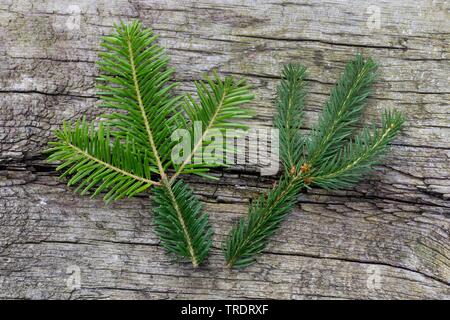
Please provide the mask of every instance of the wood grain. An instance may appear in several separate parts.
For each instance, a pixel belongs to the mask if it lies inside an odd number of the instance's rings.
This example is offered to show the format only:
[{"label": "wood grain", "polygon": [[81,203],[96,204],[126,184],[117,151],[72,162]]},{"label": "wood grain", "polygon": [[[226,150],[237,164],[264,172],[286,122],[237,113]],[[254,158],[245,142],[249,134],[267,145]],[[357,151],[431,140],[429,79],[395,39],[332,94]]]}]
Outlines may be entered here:
[{"label": "wood grain", "polygon": [[[142,298],[258,298],[309,299],[333,298],[450,299],[450,182],[449,41],[450,27],[449,6],[447,1],[249,1],[153,1],[18,1],[0,0],[0,236],[0,298],[107,299]],[[76,119],[86,114],[93,119],[103,111],[96,108],[95,83],[99,37],[110,32],[113,23],[121,19],[138,18],[161,35],[159,43],[166,47],[182,91],[193,92],[193,81],[215,67],[222,73],[247,78],[253,84],[257,98],[249,107],[258,112],[251,126],[269,127],[272,119],[274,91],[282,64],[293,61],[301,62],[309,68],[309,88],[305,132],[310,128],[346,62],[357,52],[372,56],[380,65],[380,76],[366,113],[366,120],[379,116],[384,108],[398,108],[407,116],[406,128],[395,142],[383,166],[355,188],[332,193],[317,189],[301,196],[297,207],[255,265],[242,271],[226,270],[220,249],[222,241],[235,221],[246,212],[249,201],[273,184],[277,177],[260,177],[254,169],[237,167],[215,173],[222,178],[218,183],[192,177],[189,181],[204,203],[215,229],[214,249],[208,263],[198,270],[174,262],[163,252],[153,231],[150,200],[145,195],[106,206],[101,200],[80,197],[58,180],[52,166],[43,161],[42,152],[54,129],[59,127],[64,119]],[[74,289],[67,285],[72,265],[81,271],[81,288]],[[377,7],[380,11],[380,28],[374,28],[369,21]]]}]

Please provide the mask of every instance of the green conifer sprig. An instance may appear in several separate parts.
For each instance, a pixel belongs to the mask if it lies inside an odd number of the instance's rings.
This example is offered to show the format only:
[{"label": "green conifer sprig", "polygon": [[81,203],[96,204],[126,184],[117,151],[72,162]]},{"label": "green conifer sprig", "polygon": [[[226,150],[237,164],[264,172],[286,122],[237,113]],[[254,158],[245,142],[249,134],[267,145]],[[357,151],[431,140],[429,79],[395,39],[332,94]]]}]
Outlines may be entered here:
[{"label": "green conifer sprig", "polygon": [[280,155],[283,163],[289,168],[291,168],[299,163],[303,155],[303,150],[304,138],[299,131],[303,123],[304,109],[304,98],[306,94],[306,84],[303,79],[306,75],[306,68],[300,65],[288,64],[284,69],[282,73],[282,80],[277,89],[277,108],[279,111],[276,116],[274,122],[275,126],[279,129],[280,149]]},{"label": "green conifer sprig", "polygon": [[228,267],[244,267],[255,262],[255,257],[264,250],[270,238],[276,231],[286,215],[291,212],[297,200],[300,190],[305,186],[301,179],[292,178],[289,174],[285,173],[279,181],[276,187],[271,190],[266,194],[261,196],[251,204],[248,215],[245,219],[241,219],[238,223],[232,230],[229,237],[225,243],[225,257]]},{"label": "green conifer sprig", "polygon": [[111,143],[111,133],[109,127],[100,122],[98,130],[94,128],[93,123],[88,124],[84,118],[81,123],[77,120],[73,128],[65,122],[62,130],[55,133],[58,140],[49,143],[53,147],[47,150],[51,153],[47,160],[51,162],[62,162],[55,170],[64,172],[61,177],[70,176],[68,186],[79,184],[75,191],[83,195],[92,191],[92,196],[96,196],[101,192],[108,190],[103,199],[108,203],[126,196],[130,197],[142,192],[150,187],[159,183],[152,180],[152,173],[150,169],[148,156],[138,148],[134,141],[127,139],[125,143],[121,143],[118,139]]},{"label": "green conifer sprig", "polygon": [[199,200],[188,187],[183,180],[179,179],[169,188],[165,186],[159,186],[154,189],[155,203],[160,208],[155,211],[155,216],[156,232],[162,241],[162,246],[169,252],[175,253],[181,257],[191,257],[192,264],[196,266],[206,259],[209,252],[213,232],[208,220],[208,216],[202,212],[202,206]]},{"label": "green conifer sprig", "polygon": [[224,246],[226,260],[229,267],[245,267],[255,262],[256,256],[264,250],[270,238],[278,228],[281,222],[292,209],[301,190],[315,185],[328,189],[346,188],[355,184],[377,163],[389,144],[396,136],[402,127],[405,118],[397,111],[384,111],[380,128],[364,128],[358,133],[355,126],[359,121],[376,75],[376,64],[370,59],[364,60],[360,54],[353,61],[349,62],[342,76],[333,90],[318,122],[309,137],[302,137],[298,130],[301,125],[304,102],[304,78],[307,70],[300,65],[288,64],[283,70],[281,83],[278,88],[277,107],[278,113],[275,118],[275,125],[280,131],[280,143],[281,159],[284,166],[284,172],[277,186],[268,192],[266,196],[262,196],[250,206],[248,216],[241,219],[231,232]]},{"label": "green conifer sprig", "polygon": [[329,100],[327,101],[316,126],[314,126],[307,142],[308,163],[312,166],[320,166],[322,162],[327,160],[329,156],[334,156],[336,152],[345,144],[354,132],[364,110],[366,99],[371,94],[373,81],[375,82],[377,66],[371,58],[364,60],[361,55],[357,55],[352,62],[347,64],[345,70],[336,85],[331,92]]},{"label": "green conifer sprig", "polygon": [[[128,24],[122,22],[115,26],[115,33],[103,38],[102,47],[106,50],[100,54],[98,85],[101,106],[115,111],[104,116],[96,127],[95,122],[78,121],[73,125],[65,123],[63,129],[55,132],[56,141],[50,142],[49,161],[61,163],[56,169],[63,172],[62,176],[69,176],[68,185],[78,185],[76,190],[84,194],[90,193],[94,196],[106,191],[103,198],[107,203],[126,197],[134,196],[151,188],[156,206],[153,210],[155,217],[156,231],[164,248],[181,259],[190,261],[195,268],[204,261],[211,245],[212,233],[207,214],[203,212],[199,201],[185,182],[175,179],[186,172],[205,176],[210,165],[204,162],[191,165],[192,154],[186,156],[182,165],[173,163],[171,155],[174,144],[170,136],[177,129],[192,130],[194,120],[203,121],[200,138],[191,137],[192,153],[204,147],[203,138],[208,136],[210,131],[246,127],[235,120],[249,117],[251,113],[241,107],[253,98],[245,82],[228,77],[222,81],[216,73],[213,79],[207,78],[197,83],[198,104],[193,98],[173,94],[173,89],[178,83],[170,83],[174,70],[168,67],[168,58],[163,49],[155,43],[157,36],[150,30],[143,27],[140,22],[134,21]],[[169,169],[175,172],[171,177],[168,173]]]},{"label": "green conifer sprig", "polygon": [[[183,105],[189,121],[183,127],[189,131],[192,141],[190,153],[186,155],[185,160],[180,164],[175,166],[176,171],[169,181],[173,182],[182,173],[194,173],[198,175],[205,175],[205,170],[212,166],[215,166],[213,162],[205,158],[208,153],[204,152],[210,143],[209,138],[211,134],[218,131],[223,132],[228,129],[247,129],[247,126],[235,121],[244,119],[251,118],[252,114],[248,109],[243,109],[242,105],[249,102],[253,99],[253,95],[249,93],[250,86],[246,84],[244,80],[238,80],[228,77],[224,80],[220,79],[217,73],[214,73],[212,79],[206,76],[204,81],[195,82],[199,99],[199,104],[188,94]],[[226,152],[225,146],[215,144],[216,152],[222,154]],[[194,156],[204,157],[203,161],[198,163],[195,161]],[[200,124],[200,133],[196,137],[195,129]]]}]

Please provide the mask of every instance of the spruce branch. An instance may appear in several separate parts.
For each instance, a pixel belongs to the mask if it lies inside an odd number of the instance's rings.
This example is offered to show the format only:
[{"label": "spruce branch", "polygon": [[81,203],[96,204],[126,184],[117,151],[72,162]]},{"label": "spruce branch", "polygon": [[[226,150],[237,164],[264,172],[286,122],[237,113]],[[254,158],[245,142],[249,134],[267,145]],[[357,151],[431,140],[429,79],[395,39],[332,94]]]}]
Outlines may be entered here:
[{"label": "spruce branch", "polygon": [[355,59],[347,64],[344,72],[333,89],[316,126],[313,129],[307,144],[308,162],[312,168],[320,166],[322,161],[326,160],[342,147],[355,131],[355,125],[359,122],[365,106],[365,102],[372,90],[372,85],[376,77],[377,64],[369,57],[366,61],[359,53]]},{"label": "spruce branch", "polygon": [[347,144],[331,158],[323,164],[316,176],[308,177],[313,184],[328,189],[334,189],[350,187],[356,183],[376,165],[387,148],[387,146],[396,136],[402,127],[404,122],[403,116],[398,112],[385,111],[382,116],[382,123],[381,128],[374,128],[372,134],[369,127],[365,127],[354,139],[354,141]]},{"label": "spruce branch", "polygon": [[[268,192],[266,196],[262,196],[250,207],[248,216],[241,219],[231,231],[224,245],[225,257],[229,267],[245,267],[255,262],[256,256],[264,250],[270,237],[276,232],[282,221],[292,209],[300,192],[311,185],[315,185],[328,189],[344,188],[356,184],[377,163],[391,141],[397,136],[403,125],[403,116],[398,112],[384,111],[381,128],[365,128],[356,134],[355,124],[360,120],[365,101],[371,91],[371,86],[374,80],[376,65],[371,59],[365,60],[358,54],[355,59],[348,63],[345,71],[327,102],[317,125],[313,130],[309,139],[303,138],[298,131],[302,120],[300,116],[303,110],[304,87],[303,80],[305,68],[291,64],[284,67],[281,83],[278,88],[277,106],[278,112],[274,122],[280,131],[280,141],[281,157],[285,170],[277,186]],[[306,150],[303,149],[306,141]]]},{"label": "spruce branch", "polygon": [[303,139],[300,130],[303,121],[304,109],[304,98],[306,94],[304,79],[306,75],[306,67],[296,64],[289,64],[283,69],[281,82],[277,89],[277,108],[278,112],[274,121],[275,126],[279,129],[280,149],[281,159],[287,170],[290,170],[299,163],[303,155]]},{"label": "spruce branch", "polygon": [[286,215],[291,212],[298,198],[298,194],[304,185],[302,180],[297,177],[291,177],[286,174],[279,181],[276,187],[268,192],[266,195],[262,195],[250,205],[248,216],[240,220],[238,224],[233,228],[227,241],[224,248],[226,261],[228,267],[245,267],[255,262],[256,255],[262,252],[266,246],[269,239],[276,231]]},{"label": "spruce branch", "polygon": [[[171,153],[175,142],[170,138],[175,129],[192,128],[192,120],[203,119],[209,128],[241,127],[235,120],[249,117],[249,112],[241,108],[242,104],[249,102],[252,98],[246,85],[229,77],[222,81],[215,73],[214,80],[208,78],[197,85],[200,104],[196,104],[192,97],[187,98],[194,107],[183,103],[183,96],[171,93],[177,83],[170,83],[174,70],[168,67],[168,58],[161,47],[154,43],[157,38],[151,30],[143,28],[140,22],[134,21],[128,24],[122,22],[115,26],[115,33],[103,38],[102,47],[106,50],[100,54],[98,85],[101,106],[115,111],[104,116],[104,120],[98,122],[98,130],[94,122],[78,121],[73,125],[65,123],[62,130],[56,131],[56,141],[50,142],[48,161],[61,163],[56,170],[63,171],[62,177],[69,176],[68,185],[79,184],[76,190],[84,194],[92,192],[92,197],[106,191],[104,198],[107,203],[126,197],[131,197],[150,189],[156,204],[153,210],[157,232],[166,251],[192,263],[195,268],[206,259],[211,243],[212,233],[207,214],[202,211],[200,202],[183,180],[175,180],[180,173],[187,173],[188,165],[181,169],[171,161]],[[192,173],[203,174],[211,166],[206,163],[198,167],[190,168]],[[216,115],[208,120],[208,112],[212,112]],[[176,172],[171,178],[168,174],[169,169]],[[184,114],[188,114],[191,118],[185,118]]]}]

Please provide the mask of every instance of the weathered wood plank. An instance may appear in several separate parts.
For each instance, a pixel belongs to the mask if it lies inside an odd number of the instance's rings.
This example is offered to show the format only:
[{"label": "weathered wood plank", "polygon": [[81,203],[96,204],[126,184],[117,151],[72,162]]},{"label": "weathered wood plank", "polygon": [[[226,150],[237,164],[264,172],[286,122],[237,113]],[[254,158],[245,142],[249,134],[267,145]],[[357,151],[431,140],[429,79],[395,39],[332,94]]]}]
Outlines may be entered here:
[{"label": "weathered wood plank", "polygon": [[[69,1],[0,1],[0,210],[0,298],[386,298],[450,298],[450,190],[449,43],[450,23],[447,1],[382,1],[375,4],[380,10],[380,29],[368,26],[370,1],[212,1],[87,1],[74,4]],[[79,197],[61,183],[41,155],[53,129],[59,127],[63,119],[75,119],[86,113],[93,118],[103,112],[95,107],[95,62],[99,48],[99,36],[110,32],[112,23],[120,18],[139,18],[161,35],[160,43],[167,47],[182,91],[192,91],[192,80],[215,67],[223,74],[232,74],[247,78],[254,85],[257,98],[250,107],[258,111],[253,126],[271,126],[273,96],[282,63],[298,60],[309,67],[310,90],[305,130],[310,128],[346,62],[358,51],[372,56],[380,63],[380,78],[366,114],[367,119],[378,116],[385,107],[396,107],[407,115],[407,126],[380,171],[353,189],[332,193],[315,189],[299,198],[299,205],[256,265],[240,272],[225,270],[219,247],[233,222],[246,211],[249,200],[273,183],[275,177],[260,178],[251,171],[233,170],[223,174],[219,183],[190,179],[197,194],[201,195],[216,230],[214,251],[207,265],[197,271],[173,263],[163,254],[153,231],[149,200],[145,197],[124,200],[107,207],[99,200]],[[81,289],[72,291],[66,284],[69,266],[78,266],[81,272]]]},{"label": "weathered wood plank", "polygon": [[[25,170],[1,172],[7,179],[1,189],[0,214],[2,225],[2,262],[3,286],[2,297],[120,298],[127,297],[189,297],[318,298],[325,297],[348,298],[368,297],[415,298],[425,297],[430,298],[449,297],[448,279],[450,274],[448,236],[449,220],[442,206],[416,205],[383,199],[350,196],[310,194],[301,197],[300,204],[256,265],[243,271],[230,271],[225,268],[222,255],[217,248],[237,217],[245,212],[249,196],[268,183],[246,175],[227,174],[220,184],[192,182],[198,194],[202,196],[216,229],[215,249],[207,264],[196,272],[187,265],[172,264],[167,256],[162,253],[152,227],[149,201],[144,197],[118,202],[106,208],[100,200],[81,201],[62,184],[57,182],[54,174],[37,172],[33,174]],[[66,269],[73,265],[80,267],[82,288],[73,292],[66,286]],[[369,277],[378,272],[380,278],[372,284]]]}]

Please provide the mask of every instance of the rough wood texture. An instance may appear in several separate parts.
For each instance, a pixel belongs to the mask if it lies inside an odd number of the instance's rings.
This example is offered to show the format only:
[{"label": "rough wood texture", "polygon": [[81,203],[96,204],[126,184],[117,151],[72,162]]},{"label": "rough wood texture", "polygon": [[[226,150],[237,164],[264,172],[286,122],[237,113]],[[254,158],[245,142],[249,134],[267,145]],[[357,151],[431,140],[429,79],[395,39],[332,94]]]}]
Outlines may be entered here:
[{"label": "rough wood texture", "polygon": [[[450,181],[449,46],[450,20],[447,1],[289,1],[174,1],[131,0],[97,1],[0,1],[0,298],[50,298],[71,299],[106,298],[450,298]],[[239,169],[216,173],[223,177],[218,183],[191,178],[197,194],[201,195],[216,230],[215,247],[208,263],[199,270],[175,264],[163,253],[153,232],[149,200],[144,196],[105,206],[102,201],[79,197],[57,179],[52,167],[44,162],[41,153],[51,135],[50,130],[58,127],[64,119],[75,119],[86,113],[92,117],[97,116],[94,82],[97,71],[94,64],[99,48],[99,36],[110,32],[112,23],[120,18],[138,18],[161,34],[160,43],[167,47],[183,90],[192,91],[192,80],[215,67],[222,73],[247,77],[255,86],[257,99],[251,107],[258,111],[254,126],[270,126],[273,111],[272,100],[281,64],[298,60],[309,67],[310,76],[306,129],[310,127],[344,65],[357,51],[372,56],[380,63],[381,76],[367,111],[367,117],[378,116],[383,108],[396,107],[405,113],[408,120],[406,128],[393,147],[385,165],[355,189],[332,193],[317,189],[300,197],[298,206],[256,265],[242,271],[231,271],[225,268],[219,245],[238,217],[246,212],[248,201],[273,183],[275,178],[261,178],[257,174]],[[81,289],[66,285],[74,268],[80,271]],[[378,8],[381,17],[379,29],[375,22]]]}]

